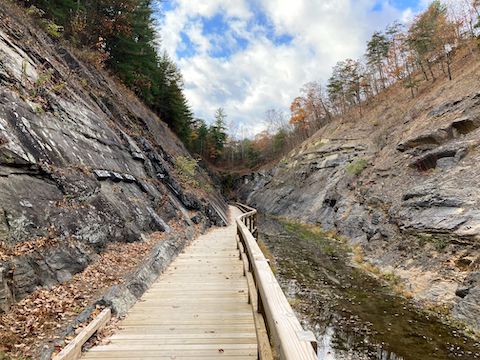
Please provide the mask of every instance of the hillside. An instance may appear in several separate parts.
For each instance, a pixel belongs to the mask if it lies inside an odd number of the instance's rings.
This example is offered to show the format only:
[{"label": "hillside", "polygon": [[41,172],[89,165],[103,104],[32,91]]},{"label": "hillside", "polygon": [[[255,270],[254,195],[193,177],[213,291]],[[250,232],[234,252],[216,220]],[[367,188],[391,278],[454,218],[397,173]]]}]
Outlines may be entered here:
[{"label": "hillside", "polygon": [[242,198],[266,214],[277,215],[319,225],[326,231],[336,233],[338,237],[345,238],[355,251],[361,263],[363,258],[384,273],[392,273],[401,280],[405,294],[436,309],[445,306],[454,317],[468,323],[472,328],[480,329],[480,272],[480,225],[478,186],[480,153],[478,149],[480,142],[480,64],[476,55],[469,54],[458,58],[453,68],[453,81],[441,78],[412,99],[408,91],[398,84],[383,92],[364,107],[361,117],[357,109],[321,128],[316,134],[279,161],[276,165],[242,178],[237,187]]},{"label": "hillside", "polygon": [[120,312],[140,296],[151,281],[188,242],[198,232],[213,224],[222,225],[226,220],[226,204],[210,184],[210,179],[190,156],[182,144],[166,125],[128,90],[107,73],[79,60],[65,42],[52,40],[15,6],[3,1],[0,11],[0,352],[20,352],[24,355],[38,354],[44,342],[51,344],[55,336],[73,331],[72,327],[64,329],[80,312],[84,321],[94,309],[90,306],[100,299],[110,286],[114,286],[103,300]]}]

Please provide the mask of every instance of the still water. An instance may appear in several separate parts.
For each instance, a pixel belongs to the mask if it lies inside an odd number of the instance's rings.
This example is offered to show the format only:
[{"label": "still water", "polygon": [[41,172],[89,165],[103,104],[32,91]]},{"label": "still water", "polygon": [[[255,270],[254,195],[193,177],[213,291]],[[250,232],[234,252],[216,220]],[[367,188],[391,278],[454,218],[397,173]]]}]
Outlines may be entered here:
[{"label": "still water", "polygon": [[419,360],[480,359],[480,344],[456,328],[443,324],[439,319],[420,310],[408,300],[394,294],[389,287],[363,271],[352,265],[345,244],[326,237],[318,231],[297,224],[270,218],[262,218],[259,228],[261,231],[259,236],[270,250],[274,258],[274,270],[292,305],[306,327],[315,332],[319,347],[319,360]]}]

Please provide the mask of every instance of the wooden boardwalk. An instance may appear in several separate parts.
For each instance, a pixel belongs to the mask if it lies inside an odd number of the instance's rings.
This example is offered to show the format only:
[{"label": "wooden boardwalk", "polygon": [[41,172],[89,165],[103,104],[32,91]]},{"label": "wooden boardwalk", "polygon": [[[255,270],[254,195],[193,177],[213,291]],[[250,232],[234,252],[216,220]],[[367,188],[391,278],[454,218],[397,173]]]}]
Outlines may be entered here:
[{"label": "wooden boardwalk", "polygon": [[243,264],[239,257],[236,239],[237,228],[234,219],[242,213],[236,208],[230,206],[230,226],[223,228],[217,228],[200,237],[172,262],[168,269],[132,308],[125,319],[121,322],[119,330],[109,338],[110,344],[94,347],[83,355],[82,359],[212,359],[221,357],[236,360],[257,358],[257,342],[252,307],[248,302],[248,290],[246,278],[243,274]]}]

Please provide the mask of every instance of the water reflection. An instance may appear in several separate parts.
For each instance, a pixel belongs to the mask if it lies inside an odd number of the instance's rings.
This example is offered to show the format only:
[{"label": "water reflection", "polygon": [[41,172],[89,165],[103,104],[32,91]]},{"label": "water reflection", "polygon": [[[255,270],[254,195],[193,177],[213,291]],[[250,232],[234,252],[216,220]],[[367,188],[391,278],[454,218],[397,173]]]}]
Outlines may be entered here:
[{"label": "water reflection", "polygon": [[327,328],[324,335],[320,336],[318,340],[318,358],[320,359],[329,360],[333,360],[338,359],[338,356],[336,356],[335,350],[332,345],[333,341],[333,336],[335,332],[333,328],[331,327],[327,327]]},{"label": "water reflection", "polygon": [[288,297],[293,299],[294,308],[307,328],[313,330],[318,340],[318,355],[321,360],[424,360],[480,359],[479,344],[440,322],[434,317],[419,311],[408,301],[393,294],[379,282],[350,265],[349,258],[342,246],[323,238],[317,233],[311,233],[300,228],[287,227],[277,220],[270,220],[261,224],[260,228],[269,230],[269,234],[260,234],[261,239],[266,242],[276,259],[276,274]]}]

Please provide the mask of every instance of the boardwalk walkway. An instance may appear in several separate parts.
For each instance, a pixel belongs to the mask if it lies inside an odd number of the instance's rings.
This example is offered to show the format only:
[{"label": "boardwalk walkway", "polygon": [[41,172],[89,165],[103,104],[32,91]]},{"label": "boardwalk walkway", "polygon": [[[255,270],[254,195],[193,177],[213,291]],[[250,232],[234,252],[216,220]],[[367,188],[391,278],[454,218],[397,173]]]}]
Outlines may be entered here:
[{"label": "boardwalk walkway", "polygon": [[257,358],[257,343],[252,308],[248,303],[248,291],[246,278],[243,274],[243,265],[237,249],[235,218],[242,213],[236,208],[230,207],[230,226],[223,228],[217,228],[200,237],[182,253],[130,311],[127,317],[121,322],[119,330],[112,336],[108,345],[97,346],[83,355],[82,359],[213,359],[220,357],[237,360]]}]

